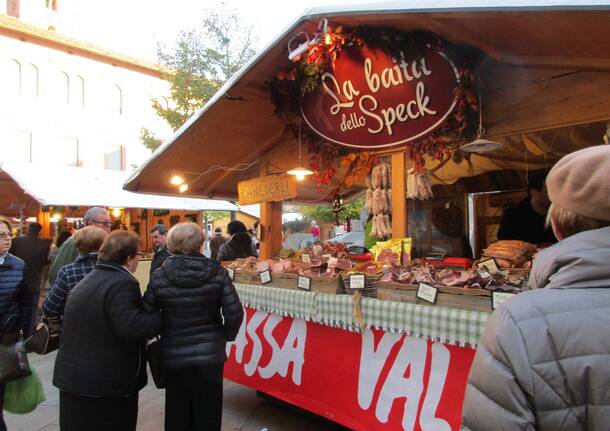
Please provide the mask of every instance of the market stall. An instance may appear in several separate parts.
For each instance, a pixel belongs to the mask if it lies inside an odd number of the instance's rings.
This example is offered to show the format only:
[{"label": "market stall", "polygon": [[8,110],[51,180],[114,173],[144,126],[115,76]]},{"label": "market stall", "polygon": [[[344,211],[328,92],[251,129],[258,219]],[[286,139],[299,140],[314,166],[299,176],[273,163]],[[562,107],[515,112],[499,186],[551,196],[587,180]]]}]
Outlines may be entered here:
[{"label": "market stall", "polygon": [[[459,9],[420,6],[412,9],[391,5],[312,9],[243,69],[126,183],[127,190],[172,193],[170,174],[190,171],[189,193],[199,196],[233,198],[245,203],[261,202],[261,256],[226,264],[248,314],[236,341],[228,346],[225,376],[355,429],[458,430],[467,374],[485,321],[494,308],[527,288],[527,279],[538,245],[520,241],[486,242],[476,235],[479,218],[465,194],[526,189],[530,171],[549,168],[561,155],[608,140],[606,123],[610,118],[610,59],[606,50],[610,36],[601,30],[610,17],[608,8],[558,6],[484,9],[474,2],[464,2]],[[281,202],[330,203],[339,210],[343,201],[364,194],[371,219],[370,235],[378,242],[370,249],[372,261],[361,261],[337,245],[317,244],[303,250],[281,250]],[[474,222],[475,261],[451,254],[413,252],[424,240],[412,227],[417,225],[421,203],[436,202],[426,220],[457,238],[469,234],[466,219]],[[205,147],[221,139],[228,150],[220,154],[205,152]],[[221,175],[206,175],[211,166],[227,167]],[[428,244],[433,244],[435,233],[427,226]],[[598,43],[590,43],[593,32]]]}]

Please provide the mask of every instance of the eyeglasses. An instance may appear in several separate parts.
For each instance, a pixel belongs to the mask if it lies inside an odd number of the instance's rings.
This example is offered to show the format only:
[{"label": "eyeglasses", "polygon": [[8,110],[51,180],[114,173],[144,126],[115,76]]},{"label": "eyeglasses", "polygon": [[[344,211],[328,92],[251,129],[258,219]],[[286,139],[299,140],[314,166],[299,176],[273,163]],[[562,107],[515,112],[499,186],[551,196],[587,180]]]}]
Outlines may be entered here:
[{"label": "eyeglasses", "polygon": [[1,233],[0,234],[0,239],[6,240],[4,239],[10,239],[12,238],[12,234],[10,232],[8,233],[3,232]]},{"label": "eyeglasses", "polygon": [[110,227],[112,226],[112,222],[108,221],[104,221],[92,220],[93,223],[97,225],[101,225],[106,227]]}]

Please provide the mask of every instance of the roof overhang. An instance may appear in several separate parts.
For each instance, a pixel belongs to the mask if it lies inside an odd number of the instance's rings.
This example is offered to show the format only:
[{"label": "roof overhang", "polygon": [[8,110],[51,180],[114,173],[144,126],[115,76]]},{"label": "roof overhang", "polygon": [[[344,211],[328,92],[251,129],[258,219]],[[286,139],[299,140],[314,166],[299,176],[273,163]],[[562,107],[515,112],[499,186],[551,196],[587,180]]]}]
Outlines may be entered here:
[{"label": "roof overhang", "polygon": [[35,214],[39,206],[66,206],[83,207],[100,206],[118,208],[140,208],[186,210],[192,211],[209,210],[237,211],[237,207],[231,202],[183,197],[140,194],[123,190],[122,185],[128,174],[122,171],[100,170],[72,167],[59,167],[42,164],[15,162],[1,162],[0,167],[0,213],[10,215],[19,214],[20,208],[27,214]]},{"label": "roof overhang", "polygon": [[[302,31],[314,33],[320,19],[328,17],[330,26],[389,26],[404,31],[423,30],[433,32],[453,43],[469,45],[480,49],[487,56],[477,72],[487,84],[484,111],[489,135],[510,145],[492,157],[473,157],[472,166],[453,166],[450,162],[437,173],[439,183],[452,183],[457,178],[491,170],[539,168],[582,145],[573,143],[571,130],[558,130],[559,144],[542,139],[555,129],[598,123],[610,118],[610,107],[604,102],[603,109],[594,110],[586,109],[590,95],[579,87],[602,76],[604,89],[610,82],[610,33],[606,30],[610,17],[610,4],[599,1],[490,1],[432,1],[384,2],[371,4],[327,7],[309,9],[226,83],[205,106],[184,124],[125,184],[126,189],[137,192],[175,194],[177,189],[169,184],[169,178],[174,171],[191,172],[192,179],[198,178],[189,188],[190,195],[236,199],[238,182],[270,171],[255,164],[242,171],[223,171],[200,175],[216,165],[235,168],[263,159],[270,161],[271,171],[284,171],[296,165],[297,137],[287,126],[288,122],[275,115],[267,84],[280,71],[290,67],[286,46],[291,37]],[[574,101],[571,113],[549,112],[549,93],[573,84]],[[299,201],[315,202],[321,195],[310,181],[299,188]],[[522,109],[526,104],[533,110],[538,109],[541,115],[532,115]]]}]

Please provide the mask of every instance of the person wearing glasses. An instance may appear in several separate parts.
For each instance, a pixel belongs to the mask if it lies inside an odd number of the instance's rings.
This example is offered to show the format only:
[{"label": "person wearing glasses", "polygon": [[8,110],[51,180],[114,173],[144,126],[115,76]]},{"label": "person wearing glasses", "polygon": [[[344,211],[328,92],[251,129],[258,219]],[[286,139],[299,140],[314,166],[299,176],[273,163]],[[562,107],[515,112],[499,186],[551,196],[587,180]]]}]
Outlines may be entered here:
[{"label": "person wearing glasses", "polygon": [[[78,250],[74,242],[74,235],[65,241],[60,248],[49,272],[48,281],[51,286],[54,284],[57,278],[59,271],[62,267],[71,263],[78,257]],[[111,231],[112,223],[111,219],[106,209],[101,207],[91,207],[84,216],[85,226],[95,226],[102,229],[108,233]]]},{"label": "person wearing glasses", "polygon": [[[0,218],[0,343],[10,346],[16,342],[19,331],[23,331],[24,339],[28,336],[31,329],[32,298],[29,292],[29,283],[31,278],[23,260],[9,253],[12,241],[12,233],[10,224],[7,220]],[[4,400],[5,385],[0,383],[0,431],[6,431],[7,429],[2,415]]]}]

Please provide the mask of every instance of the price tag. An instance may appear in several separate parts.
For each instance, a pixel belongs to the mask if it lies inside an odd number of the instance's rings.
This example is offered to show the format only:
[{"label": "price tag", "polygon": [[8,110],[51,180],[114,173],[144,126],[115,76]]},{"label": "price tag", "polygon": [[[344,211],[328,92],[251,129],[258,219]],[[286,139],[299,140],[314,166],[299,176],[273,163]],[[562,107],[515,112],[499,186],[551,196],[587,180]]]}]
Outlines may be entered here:
[{"label": "price tag", "polygon": [[311,255],[306,253],[301,255],[301,260],[304,264],[305,263],[311,264]]},{"label": "price tag", "polygon": [[493,291],[491,292],[492,310],[494,310],[506,301],[516,295],[515,293],[501,292]]},{"label": "price tag", "polygon": [[298,276],[297,287],[304,290],[310,291],[311,289],[311,279],[307,277],[303,276]]},{"label": "price tag", "polygon": [[498,266],[496,261],[494,258],[490,258],[485,260],[478,263],[477,268],[481,270],[485,270],[492,274],[494,274],[499,271],[499,266]]},{"label": "price tag", "polygon": [[355,275],[350,275],[350,283],[349,287],[352,289],[364,289],[365,287],[365,275],[363,274],[353,274]]},{"label": "price tag", "polygon": [[424,283],[419,283],[418,288],[416,293],[416,297],[430,303],[435,304],[437,297],[438,289],[434,287]]},{"label": "price tag", "polygon": [[480,271],[479,274],[482,278],[490,278],[491,276],[491,274],[487,271]]},{"label": "price tag", "polygon": [[267,270],[265,271],[260,273],[260,278],[261,284],[265,284],[270,282],[271,280],[271,274],[269,270]]},{"label": "price tag", "polygon": [[230,279],[233,280],[234,280],[235,273],[234,269],[230,268],[227,268],[227,271]]},{"label": "price tag", "polygon": [[332,254],[328,253],[324,254],[321,255],[322,259],[330,259],[332,258]]}]

